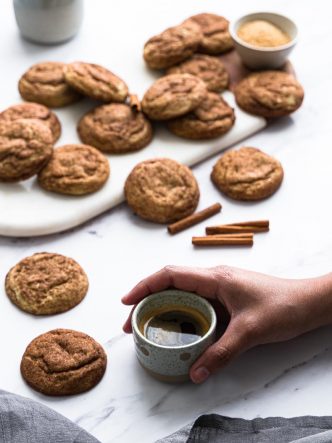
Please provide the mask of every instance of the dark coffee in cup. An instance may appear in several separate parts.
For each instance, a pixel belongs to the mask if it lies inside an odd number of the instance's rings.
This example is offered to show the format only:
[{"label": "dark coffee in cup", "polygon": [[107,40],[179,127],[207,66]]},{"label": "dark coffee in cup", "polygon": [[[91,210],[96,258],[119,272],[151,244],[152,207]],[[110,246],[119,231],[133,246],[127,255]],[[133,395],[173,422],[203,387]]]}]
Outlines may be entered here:
[{"label": "dark coffee in cup", "polygon": [[209,331],[210,324],[203,314],[196,309],[185,306],[165,306],[146,313],[142,318],[138,326],[141,333],[150,341],[162,346],[175,347],[192,344],[202,338]]},{"label": "dark coffee in cup", "polygon": [[211,304],[204,298],[194,293],[175,289],[169,289],[164,291],[153,293],[139,302],[133,311],[131,321],[136,352],[138,360],[142,366],[150,375],[163,382],[182,382],[189,379],[189,372],[192,365],[197,359],[215,340],[215,334],[217,322],[216,314]]}]

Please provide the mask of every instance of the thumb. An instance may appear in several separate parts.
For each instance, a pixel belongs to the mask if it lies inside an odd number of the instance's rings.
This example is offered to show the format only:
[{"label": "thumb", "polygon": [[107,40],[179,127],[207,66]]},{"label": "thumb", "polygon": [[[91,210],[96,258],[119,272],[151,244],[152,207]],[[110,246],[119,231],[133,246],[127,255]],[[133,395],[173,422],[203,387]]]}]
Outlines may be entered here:
[{"label": "thumb", "polygon": [[206,350],[196,361],[192,366],[190,370],[190,377],[193,382],[198,384],[204,382],[211,374],[224,367],[238,355],[246,349],[248,349],[245,336],[244,330],[234,326],[231,322],[224,334],[219,340],[208,348]]}]

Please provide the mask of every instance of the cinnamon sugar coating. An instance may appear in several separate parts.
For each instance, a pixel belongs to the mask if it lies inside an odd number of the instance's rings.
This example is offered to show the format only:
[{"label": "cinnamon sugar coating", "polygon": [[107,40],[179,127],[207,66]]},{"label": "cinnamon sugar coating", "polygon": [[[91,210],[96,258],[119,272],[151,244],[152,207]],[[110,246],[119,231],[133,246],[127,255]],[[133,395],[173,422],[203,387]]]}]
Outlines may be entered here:
[{"label": "cinnamon sugar coating", "polygon": [[53,137],[53,143],[55,143],[59,138],[61,134],[61,125],[59,120],[54,112],[53,112],[45,106],[37,103],[20,103],[16,105],[11,106],[2,112],[0,114],[0,122],[10,122],[21,119],[36,119],[46,124],[47,127],[51,130]]},{"label": "cinnamon sugar coating", "polygon": [[163,77],[157,80],[146,92],[142,101],[142,109],[145,114],[152,119],[159,120],[167,120],[188,113],[197,107],[203,100],[206,96],[207,90],[204,82],[197,77],[187,74],[171,74]]},{"label": "cinnamon sugar coating", "polygon": [[86,274],[78,263],[71,258],[58,254],[44,252],[35,254],[22,260],[10,269],[6,277],[5,284],[6,293],[12,302],[21,309],[29,313],[36,315],[48,315],[64,312],[72,308],[82,301],[86,294],[88,289],[88,280]]},{"label": "cinnamon sugar coating", "polygon": [[67,65],[64,70],[65,80],[69,86],[73,88],[83,95],[106,102],[124,102],[128,94],[128,88],[125,82],[109,70],[100,65],[82,62],[75,62]]},{"label": "cinnamon sugar coating", "polygon": [[252,114],[269,118],[283,116],[287,115],[295,111],[301,106],[304,96],[303,88],[293,75],[280,71],[264,71],[251,74],[240,82],[235,89],[235,97],[239,106],[246,111]]},{"label": "cinnamon sugar coating", "polygon": [[229,131],[235,122],[235,118],[234,111],[222,97],[216,93],[210,92],[197,108],[191,112],[185,115],[169,121],[167,124],[170,131],[179,136],[184,138],[200,140],[201,139],[210,139],[218,137]]},{"label": "cinnamon sugar coating", "polygon": [[0,122],[0,181],[9,182],[15,182],[27,179],[38,173],[43,166],[48,162],[52,154],[53,148],[53,137],[51,131],[44,123],[39,120],[33,119],[22,119],[9,122]]},{"label": "cinnamon sugar coating", "polygon": [[107,363],[107,357],[102,347],[92,338],[86,334],[77,331],[65,329],[55,329],[39,336],[32,341],[28,346],[22,358],[21,365],[21,373],[26,382],[35,390],[45,395],[56,396],[72,395],[81,393],[89,390],[98,384],[102,378],[105,372]]},{"label": "cinnamon sugar coating", "polygon": [[238,200],[259,200],[267,197],[273,194],[280,186],[283,178],[283,169],[279,161],[258,149],[251,147],[244,147],[237,150],[227,152],[219,159],[213,168],[211,179],[220,191],[232,198]]},{"label": "cinnamon sugar coating", "polygon": [[65,145],[54,150],[54,152],[48,164],[42,169],[38,175],[38,181],[41,187],[49,191],[62,194],[77,195],[82,195],[94,192],[100,189],[108,179],[110,172],[109,164],[107,158],[95,148],[87,145],[74,144],[72,145]]},{"label": "cinnamon sugar coating", "polygon": [[125,195],[128,204],[138,216],[144,219],[159,223],[171,223],[192,214],[196,209],[199,199],[200,194],[197,182],[189,168],[171,159],[162,158],[144,161],[138,164],[129,175],[125,184]]},{"label": "cinnamon sugar coating", "polygon": [[193,55],[202,39],[202,34],[199,26],[195,25],[190,26],[184,24],[173,27],[167,29],[161,33],[149,39],[144,46],[143,56],[148,66],[153,69],[164,69],[174,65],[188,58]]},{"label": "cinnamon sugar coating", "polygon": [[219,54],[228,51],[233,48],[233,43],[228,28],[229,24],[228,20],[221,16],[209,13],[202,13],[193,16],[186,20],[185,20],[184,24],[190,25],[191,24],[199,26],[203,36],[198,48],[198,52],[209,54]]},{"label": "cinnamon sugar coating", "polygon": [[201,54],[194,54],[191,58],[173,67],[169,68],[166,72],[168,74],[180,74],[187,73],[196,76],[205,82],[208,90],[214,92],[220,92],[226,89],[229,83],[229,76],[221,60],[217,57]]},{"label": "cinnamon sugar coating", "polygon": [[51,107],[62,107],[75,102],[81,98],[81,95],[79,94],[66,83],[64,73],[65,64],[58,62],[44,62],[33,65],[23,75],[19,81],[19,91],[21,95],[25,100],[39,103]]},{"label": "cinnamon sugar coating", "polygon": [[117,154],[136,151],[148,145],[152,139],[153,134],[151,124],[144,114],[132,106],[125,104],[114,103],[97,107],[83,116],[78,125],[78,132],[82,142],[93,146],[104,152]]}]

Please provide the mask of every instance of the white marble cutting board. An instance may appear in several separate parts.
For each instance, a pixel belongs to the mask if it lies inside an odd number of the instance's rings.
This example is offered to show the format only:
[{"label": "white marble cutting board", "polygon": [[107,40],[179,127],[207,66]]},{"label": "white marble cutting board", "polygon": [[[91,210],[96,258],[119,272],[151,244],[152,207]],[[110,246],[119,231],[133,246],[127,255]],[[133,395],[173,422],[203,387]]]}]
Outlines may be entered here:
[{"label": "white marble cutting board", "polygon": [[[193,165],[255,133],[266,126],[266,121],[262,118],[251,116],[240,110],[235,104],[233,93],[226,91],[223,96],[235,108],[236,122],[233,128],[224,136],[214,140],[199,142],[188,141],[172,135],[164,127],[158,126],[152,143],[141,151],[124,155],[108,155],[112,174],[105,186],[96,193],[80,197],[59,195],[42,190],[38,185],[35,178],[16,184],[0,183],[0,235],[25,237],[42,235],[60,232],[78,225],[96,216],[120,203],[124,200],[123,189],[125,180],[132,168],[139,162],[146,159],[157,157],[169,157],[189,166]],[[79,117],[94,105],[90,100],[84,100],[76,105],[56,111],[61,121],[63,129],[63,134],[58,144],[79,142],[76,132],[76,123]]]}]

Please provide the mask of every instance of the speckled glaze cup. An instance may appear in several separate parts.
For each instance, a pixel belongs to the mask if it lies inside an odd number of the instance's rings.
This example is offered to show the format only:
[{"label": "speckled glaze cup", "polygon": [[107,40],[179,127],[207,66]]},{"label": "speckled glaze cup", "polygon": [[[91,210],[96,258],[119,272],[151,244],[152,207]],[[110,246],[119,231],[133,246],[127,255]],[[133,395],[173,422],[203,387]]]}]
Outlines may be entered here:
[{"label": "speckled glaze cup", "polygon": [[[209,302],[205,299],[193,293],[174,289],[170,289],[161,292],[155,293],[144,299],[136,306],[132,316],[132,326],[137,358],[144,369],[151,375],[161,381],[170,382],[182,382],[189,379],[189,369],[194,362],[204,350],[212,344],[215,340],[216,323],[217,323],[215,311]],[[210,326],[206,334],[195,342],[182,346],[172,347],[159,345],[147,339],[140,331],[139,325],[143,317],[150,312],[166,306],[177,307],[187,307],[197,310],[207,319]]]}]

